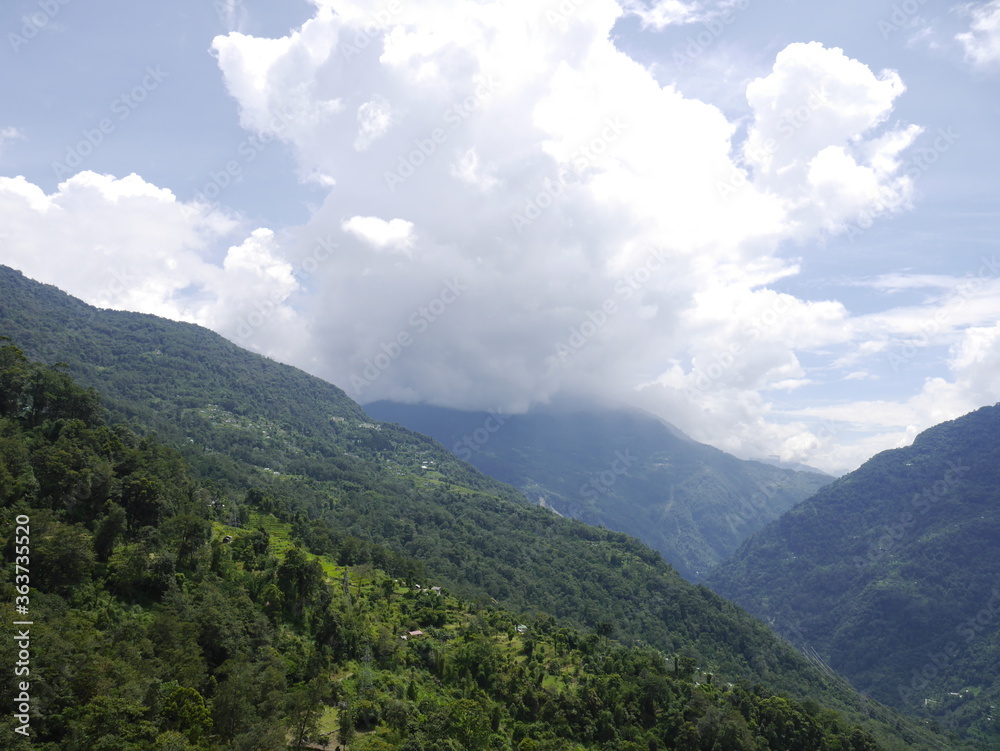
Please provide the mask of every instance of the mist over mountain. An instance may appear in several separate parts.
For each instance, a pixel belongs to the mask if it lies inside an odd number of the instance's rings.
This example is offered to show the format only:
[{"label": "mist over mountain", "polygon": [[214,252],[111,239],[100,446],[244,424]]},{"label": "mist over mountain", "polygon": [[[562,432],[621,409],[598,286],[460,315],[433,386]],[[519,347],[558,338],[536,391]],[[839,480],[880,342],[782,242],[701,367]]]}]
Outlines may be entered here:
[{"label": "mist over mountain", "polygon": [[473,413],[421,405],[376,402],[365,405],[366,412],[378,419],[397,423],[435,438],[453,453],[489,475],[519,488],[529,500],[564,516],[634,535],[661,553],[686,579],[699,580],[730,555],[744,539],[833,479],[818,472],[804,473],[741,460],[691,439],[669,423],[634,408],[599,406],[578,400],[568,400],[522,414]]}]

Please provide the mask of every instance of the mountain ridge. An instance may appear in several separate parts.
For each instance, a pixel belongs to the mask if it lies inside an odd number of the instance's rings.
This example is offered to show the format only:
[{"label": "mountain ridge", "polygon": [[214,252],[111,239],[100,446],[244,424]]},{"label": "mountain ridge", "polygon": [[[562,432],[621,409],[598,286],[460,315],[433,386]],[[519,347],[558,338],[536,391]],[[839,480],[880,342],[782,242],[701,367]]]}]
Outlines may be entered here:
[{"label": "mountain ridge", "polygon": [[716,448],[696,442],[667,421],[631,406],[593,405],[578,401],[540,407],[525,414],[506,415],[493,412],[468,412],[424,405],[408,405],[381,401],[364,405],[367,412],[380,420],[401,424],[435,438],[459,457],[489,475],[517,487],[528,499],[566,516],[631,534],[657,550],[687,579],[697,581],[730,555],[748,535],[834,479],[819,473],[802,473],[750,460],[740,460]]},{"label": "mountain ridge", "polygon": [[[691,657],[720,677],[747,678],[803,698],[813,695],[870,727],[888,749],[949,747],[947,742],[899,715],[877,707],[807,661],[758,622],[705,587],[688,585],[657,553],[628,536],[563,519],[527,503],[520,493],[464,464],[431,439],[397,426],[375,423],[337,387],[238,348],[210,331],[149,316],[95,309],[0,266],[0,331],[49,363],[64,362],[83,386],[100,387],[108,415],[143,436],[154,432],[186,457],[206,492],[225,500],[231,509],[264,507],[295,521],[304,539],[323,538],[323,528],[420,563],[437,581],[471,602],[498,600],[515,613],[545,612],[562,624],[601,630],[631,644],[648,644],[664,652]],[[352,563],[354,553],[347,548],[343,562]]]},{"label": "mountain ridge", "polygon": [[890,705],[931,718],[987,748],[1000,740],[1000,723],[994,708],[1000,700],[1000,669],[1000,453],[1000,405],[992,405],[931,428],[918,435],[911,446],[882,452],[854,471],[836,481],[751,538],[708,579],[709,586],[771,622],[799,646],[808,646],[865,692]]}]

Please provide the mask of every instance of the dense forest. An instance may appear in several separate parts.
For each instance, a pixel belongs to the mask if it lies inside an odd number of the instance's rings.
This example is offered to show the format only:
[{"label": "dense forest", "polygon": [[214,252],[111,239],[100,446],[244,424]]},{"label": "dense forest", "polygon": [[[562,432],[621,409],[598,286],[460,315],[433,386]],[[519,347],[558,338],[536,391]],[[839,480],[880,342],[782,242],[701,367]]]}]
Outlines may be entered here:
[{"label": "dense forest", "polygon": [[[539,614],[524,624],[503,609],[466,604],[419,577],[421,566],[296,515],[282,521],[252,508],[270,503],[258,490],[248,490],[243,506],[234,507],[199,484],[178,452],[103,421],[96,393],[77,387],[63,371],[28,362],[15,346],[0,346],[0,521],[6,573],[0,591],[5,621],[12,622],[15,519],[30,529],[31,698],[30,741],[13,732],[16,720],[6,713],[0,721],[7,748],[97,751],[216,749],[283,749],[317,742],[362,750],[476,749],[653,751],[657,749],[873,751],[882,748],[871,735],[811,701],[800,703],[749,683],[723,683],[690,657],[622,646],[610,640],[611,625],[586,634]],[[16,646],[7,638],[0,647],[0,663],[14,665]],[[0,682],[0,703],[14,705],[14,685]]]},{"label": "dense forest", "polygon": [[884,703],[924,716],[982,749],[1000,748],[1000,526],[1000,405],[987,407],[925,431],[908,447],[881,453],[854,472],[832,484],[757,535],[709,580],[716,590],[772,622],[795,643],[821,656],[862,690]]},{"label": "dense forest", "polygon": [[[216,523],[244,527],[253,514],[270,514],[293,525],[299,547],[316,554],[331,552],[338,566],[370,566],[402,580],[428,579],[478,608],[502,607],[523,619],[542,613],[561,628],[599,632],[621,644],[688,659],[719,682],[760,685],[798,701],[815,700],[864,726],[888,749],[946,749],[948,740],[862,696],[823,666],[810,661],[756,620],[705,587],[688,585],[658,554],[631,537],[562,518],[527,502],[519,492],[477,471],[428,438],[399,427],[374,422],[335,386],[243,350],[204,329],[144,315],[97,310],[0,266],[0,334],[8,333],[31,357],[62,368],[84,386],[100,389],[104,422],[137,439],[178,452]],[[133,547],[135,567],[163,559]]]}]

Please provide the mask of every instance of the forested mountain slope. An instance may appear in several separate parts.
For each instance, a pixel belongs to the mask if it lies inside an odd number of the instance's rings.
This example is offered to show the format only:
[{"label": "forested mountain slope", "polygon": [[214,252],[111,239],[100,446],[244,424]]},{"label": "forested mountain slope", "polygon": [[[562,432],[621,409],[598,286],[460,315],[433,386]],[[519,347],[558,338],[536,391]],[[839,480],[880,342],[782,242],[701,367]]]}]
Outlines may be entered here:
[{"label": "forested mountain slope", "polygon": [[814,650],[858,687],[884,703],[927,716],[986,748],[1000,748],[1000,527],[1000,406],[991,406],[927,430],[910,447],[884,452],[823,490],[750,539],[709,581],[712,587],[772,623],[796,643]]},{"label": "forested mountain slope", "polygon": [[[104,424],[95,394],[78,388],[62,372],[29,363],[10,345],[0,347],[0,545],[5,563],[0,581],[0,609],[6,621],[28,621],[19,644],[9,637],[0,642],[0,663],[23,665],[18,682],[0,681],[0,701],[10,709],[0,719],[3,748],[42,751],[183,751],[233,749],[272,751],[314,743],[367,751],[472,750],[694,749],[879,751],[875,738],[815,703],[788,701],[752,684],[728,685],[699,670],[695,659],[616,645],[604,636],[560,628],[547,616],[523,624],[503,610],[469,605],[414,577],[412,565],[359,540],[350,541],[319,524],[248,513],[236,528],[219,522],[232,511],[198,484],[178,453],[123,427]],[[363,552],[389,569],[345,565],[343,559]],[[32,583],[14,586],[14,561]],[[307,539],[318,556],[295,545]]]},{"label": "forested mountain slope", "polygon": [[696,582],[729,556],[744,539],[833,479],[825,475],[782,469],[757,462],[740,460],[715,448],[695,442],[662,421],[638,410],[577,404],[557,405],[518,415],[465,412],[422,405],[377,402],[365,406],[367,413],[382,421],[395,422],[432,437],[487,474],[517,487],[530,499],[566,516],[633,535],[661,553],[685,578]]},{"label": "forested mountain slope", "polygon": [[242,350],[205,329],[148,316],[98,310],[0,266],[0,335],[11,335],[28,353],[49,363],[63,361],[83,385],[96,387],[107,401],[107,416],[141,437],[153,431],[186,458],[201,489],[227,509],[220,521],[238,522],[253,510],[296,521],[305,546],[322,546],[324,536],[335,535],[340,565],[372,565],[433,579],[461,597],[488,604],[495,601],[516,613],[544,613],[568,627],[596,628],[629,644],[649,644],[669,655],[677,654],[730,682],[745,678],[799,698],[811,697],[864,721],[888,748],[944,748],[948,745],[906,720],[868,702],[813,665],[754,619],[705,588],[690,586],[652,550],[628,536],[564,519],[528,503],[519,492],[479,473],[432,440],[396,426],[374,423],[340,390],[306,374]]}]

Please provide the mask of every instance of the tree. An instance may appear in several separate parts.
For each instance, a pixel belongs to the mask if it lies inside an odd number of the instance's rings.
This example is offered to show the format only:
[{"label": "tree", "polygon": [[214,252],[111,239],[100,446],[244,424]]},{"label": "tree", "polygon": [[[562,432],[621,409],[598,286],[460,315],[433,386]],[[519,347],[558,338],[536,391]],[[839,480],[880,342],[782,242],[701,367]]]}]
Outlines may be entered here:
[{"label": "tree", "polygon": [[127,529],[127,519],[125,510],[121,506],[109,501],[105,506],[105,514],[99,523],[94,539],[94,547],[97,558],[100,562],[107,562],[113,553],[115,545]]},{"label": "tree", "polygon": [[325,710],[324,704],[330,693],[330,685],[329,680],[325,675],[313,678],[308,684],[299,686],[291,693],[287,707],[287,711],[292,723],[292,728],[296,746],[301,747],[308,741],[317,740],[319,729],[319,722]]},{"label": "tree", "polygon": [[356,733],[355,724],[352,706],[346,702],[342,702],[340,706],[337,718],[339,744],[346,746],[351,745]]},{"label": "tree", "polygon": [[207,734],[212,725],[211,715],[201,694],[193,688],[167,684],[165,688],[169,691],[163,700],[161,708],[161,715],[165,728],[182,733],[191,743],[197,744],[199,740]]},{"label": "tree", "polygon": [[54,591],[78,585],[89,577],[94,563],[94,552],[91,537],[83,528],[63,524],[56,522],[50,522],[37,525],[42,533],[33,539],[32,563],[37,577],[37,581],[50,591]]}]

